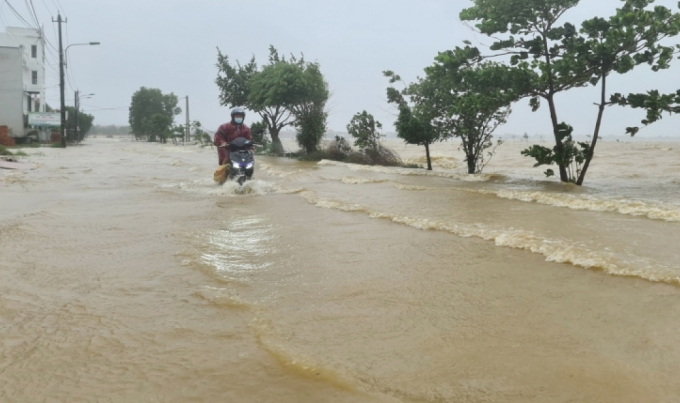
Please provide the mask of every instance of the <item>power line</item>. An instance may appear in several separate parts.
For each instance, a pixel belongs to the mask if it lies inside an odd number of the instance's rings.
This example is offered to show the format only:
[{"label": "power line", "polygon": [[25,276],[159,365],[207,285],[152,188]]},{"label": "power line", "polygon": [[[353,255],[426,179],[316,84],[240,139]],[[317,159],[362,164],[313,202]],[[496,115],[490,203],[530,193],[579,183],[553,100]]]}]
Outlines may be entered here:
[{"label": "power line", "polygon": [[36,25],[38,28],[39,31],[40,29],[40,25],[39,21],[35,12],[35,10],[32,6],[32,1],[29,5],[29,1],[28,0],[24,0],[27,9],[29,13],[33,19],[36,23]]},{"label": "power line", "polygon": [[31,24],[26,21],[11,4],[8,0],[5,0],[5,2],[10,8],[15,15],[17,17],[29,27],[34,28]]},{"label": "power line", "polygon": [[107,111],[118,111],[127,110],[130,108],[128,107],[122,107],[120,108],[108,108],[90,109],[84,109],[81,111],[88,112]]}]

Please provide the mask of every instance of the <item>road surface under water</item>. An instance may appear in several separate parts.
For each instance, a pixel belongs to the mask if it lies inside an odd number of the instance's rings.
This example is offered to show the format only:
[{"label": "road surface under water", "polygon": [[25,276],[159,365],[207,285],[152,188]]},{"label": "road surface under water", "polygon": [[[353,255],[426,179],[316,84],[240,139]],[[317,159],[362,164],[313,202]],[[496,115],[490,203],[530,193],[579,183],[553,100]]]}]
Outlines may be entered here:
[{"label": "road surface under water", "polygon": [[[324,161],[316,163],[258,156],[256,178],[242,189],[230,183],[218,188],[211,180],[217,153],[210,149],[93,138],[80,148],[29,150],[35,171],[0,171],[0,402],[217,402],[678,402],[680,392],[680,143],[602,143],[584,189],[543,179],[528,159],[518,156],[523,144],[505,144],[482,176],[467,176],[454,143],[435,146],[435,171],[360,166]],[[408,160],[422,162],[422,149],[393,145]]]}]

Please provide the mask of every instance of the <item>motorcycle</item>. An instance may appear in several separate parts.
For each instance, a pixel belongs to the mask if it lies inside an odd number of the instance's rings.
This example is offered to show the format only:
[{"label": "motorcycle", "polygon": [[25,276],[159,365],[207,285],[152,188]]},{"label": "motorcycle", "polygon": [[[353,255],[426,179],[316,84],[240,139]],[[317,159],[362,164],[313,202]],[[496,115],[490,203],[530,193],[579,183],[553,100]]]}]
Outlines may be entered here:
[{"label": "motorcycle", "polygon": [[235,179],[242,186],[247,180],[251,180],[254,172],[254,157],[252,149],[254,146],[259,145],[250,140],[246,139],[242,137],[238,137],[230,143],[225,146],[229,151],[229,157],[230,163],[228,177],[231,180]]}]

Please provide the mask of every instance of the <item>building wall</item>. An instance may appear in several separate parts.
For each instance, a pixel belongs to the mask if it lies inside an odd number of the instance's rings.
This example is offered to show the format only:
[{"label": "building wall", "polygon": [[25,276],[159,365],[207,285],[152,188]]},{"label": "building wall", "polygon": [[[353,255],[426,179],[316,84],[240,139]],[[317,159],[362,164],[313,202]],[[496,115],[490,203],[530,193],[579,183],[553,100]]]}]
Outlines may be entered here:
[{"label": "building wall", "polygon": [[21,48],[0,47],[0,125],[7,125],[11,130],[11,135],[15,137],[20,137],[24,135],[24,131],[23,108],[25,101],[23,81],[23,68],[22,70],[23,57]]},{"label": "building wall", "polygon": [[[21,108],[20,117],[23,123],[23,115],[29,112],[45,112],[45,75],[46,71],[45,54],[45,44],[39,30],[29,28],[7,27],[5,32],[0,32],[0,47],[11,48],[18,50],[20,56],[19,73],[19,85],[21,90],[20,101]],[[0,68],[0,88],[9,86],[14,90],[17,83],[13,72],[11,82],[9,76],[4,73],[4,69]],[[22,128],[13,130],[13,136],[21,136],[25,135],[22,122]],[[0,112],[0,116],[4,116],[7,112]],[[12,91],[12,100],[16,96]],[[13,68],[17,68],[16,64],[12,64]],[[35,74],[36,82],[32,81]],[[4,101],[9,103],[9,98]]]}]

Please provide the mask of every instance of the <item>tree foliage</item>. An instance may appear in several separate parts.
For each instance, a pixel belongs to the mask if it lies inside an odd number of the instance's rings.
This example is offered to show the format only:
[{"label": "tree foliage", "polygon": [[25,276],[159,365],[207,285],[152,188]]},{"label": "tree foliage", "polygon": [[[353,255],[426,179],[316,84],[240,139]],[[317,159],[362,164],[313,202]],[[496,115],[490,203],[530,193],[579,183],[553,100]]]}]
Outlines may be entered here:
[{"label": "tree foliage", "polygon": [[384,137],[380,131],[382,129],[382,125],[379,121],[375,120],[373,116],[365,111],[355,114],[350,122],[347,126],[347,131],[354,139],[354,146],[358,147],[361,149],[371,149],[376,150],[379,145],[380,139]]},{"label": "tree foliage", "polygon": [[74,131],[76,125],[75,108],[70,106],[66,106],[67,115],[67,119],[66,126],[69,130],[69,138],[74,140],[81,141],[87,134],[93,126],[94,116],[80,111],[78,113],[78,139],[75,138],[75,129]]},{"label": "tree foliage", "polygon": [[271,142],[268,136],[268,131],[267,124],[263,121],[258,121],[260,122],[255,122],[250,125],[251,132],[254,142],[259,144],[266,149],[270,146]]},{"label": "tree foliage", "polygon": [[174,116],[180,114],[182,110],[177,106],[178,102],[177,96],[172,93],[168,94],[163,94],[160,89],[142,87],[133,94],[130,108],[129,109],[129,121],[131,130],[137,139],[145,139],[149,141],[156,141],[157,138],[164,143],[171,132]]}]

